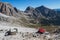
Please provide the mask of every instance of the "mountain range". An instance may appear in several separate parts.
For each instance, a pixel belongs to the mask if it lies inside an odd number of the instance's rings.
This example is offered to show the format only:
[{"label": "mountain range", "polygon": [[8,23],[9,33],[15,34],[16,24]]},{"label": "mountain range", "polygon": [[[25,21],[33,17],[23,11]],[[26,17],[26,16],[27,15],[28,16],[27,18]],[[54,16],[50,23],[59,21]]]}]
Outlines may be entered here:
[{"label": "mountain range", "polygon": [[[0,2],[0,13],[6,15],[6,16],[10,16],[11,18],[11,16],[16,18],[18,20],[16,21],[17,20],[13,21],[24,25],[30,24],[28,25],[33,24],[46,25],[60,25],[60,11],[56,9],[51,9],[44,6],[44,5],[34,8],[30,6],[29,6],[24,10],[26,11],[22,11],[20,10],[15,7],[14,7],[9,3],[5,2],[4,4],[4,2]],[[1,19],[0,18],[0,20],[1,20]]]},{"label": "mountain range", "polygon": [[36,22],[40,24],[48,25],[52,25],[50,24],[55,25],[60,25],[60,11],[48,8],[42,5],[42,6],[34,8],[32,7],[27,7],[25,11],[27,13],[31,13],[30,16],[35,19]]}]

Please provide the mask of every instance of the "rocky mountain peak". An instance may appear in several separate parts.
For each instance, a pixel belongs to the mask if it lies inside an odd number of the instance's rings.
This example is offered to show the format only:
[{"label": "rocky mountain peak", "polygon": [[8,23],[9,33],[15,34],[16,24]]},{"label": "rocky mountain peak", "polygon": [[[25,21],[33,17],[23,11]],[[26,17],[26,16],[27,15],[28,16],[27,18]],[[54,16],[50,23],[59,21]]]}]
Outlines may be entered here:
[{"label": "rocky mountain peak", "polygon": [[29,6],[28,6],[25,11],[27,13],[29,13],[33,11],[35,9],[33,7]]},{"label": "rocky mountain peak", "polygon": [[25,9],[27,10],[34,9],[33,7],[29,6]]},{"label": "rocky mountain peak", "polygon": [[46,6],[43,5],[39,6],[39,8],[46,8],[44,7]]},{"label": "rocky mountain peak", "polygon": [[42,5],[42,6],[37,7],[34,9],[43,10],[48,10],[50,9],[46,7]]},{"label": "rocky mountain peak", "polygon": [[11,16],[16,16],[18,12],[18,9],[12,6],[10,3],[6,2],[0,2],[0,12],[6,15]]}]

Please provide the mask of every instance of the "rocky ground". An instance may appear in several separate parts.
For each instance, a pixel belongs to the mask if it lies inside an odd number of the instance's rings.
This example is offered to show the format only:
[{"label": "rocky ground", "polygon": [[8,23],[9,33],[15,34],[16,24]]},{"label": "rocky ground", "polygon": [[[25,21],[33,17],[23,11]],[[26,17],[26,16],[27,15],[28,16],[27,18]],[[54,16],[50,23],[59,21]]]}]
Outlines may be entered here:
[{"label": "rocky ground", "polygon": [[[39,34],[34,33],[37,32],[37,29],[33,28],[29,28],[21,26],[13,25],[7,22],[0,22],[0,40],[60,40],[60,34],[55,35],[57,34],[41,34],[43,35]],[[14,32],[13,29],[16,28],[18,29],[18,32],[17,33],[12,35],[4,36],[7,30],[8,31],[9,29],[13,30],[11,31]]]},{"label": "rocky ground", "polygon": [[[16,35],[4,36],[2,37],[1,35],[0,40],[60,40],[60,36],[59,38],[60,35],[58,36],[55,35],[54,37],[54,35],[49,38],[44,35],[41,35],[34,37],[32,33],[23,32],[25,33],[21,32],[19,33],[16,34]],[[56,37],[55,38],[55,36],[56,36]]]}]

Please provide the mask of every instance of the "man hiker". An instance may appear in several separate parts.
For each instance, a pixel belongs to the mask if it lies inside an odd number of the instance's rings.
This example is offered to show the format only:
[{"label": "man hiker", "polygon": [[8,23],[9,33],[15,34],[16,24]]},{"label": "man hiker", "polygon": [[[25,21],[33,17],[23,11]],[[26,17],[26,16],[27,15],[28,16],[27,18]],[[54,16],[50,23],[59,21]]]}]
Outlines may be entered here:
[{"label": "man hiker", "polygon": [[11,30],[10,30],[6,32],[5,35],[6,36],[11,35]]},{"label": "man hiker", "polygon": [[39,28],[39,30],[35,33],[43,34],[45,31],[45,29],[43,28]]}]

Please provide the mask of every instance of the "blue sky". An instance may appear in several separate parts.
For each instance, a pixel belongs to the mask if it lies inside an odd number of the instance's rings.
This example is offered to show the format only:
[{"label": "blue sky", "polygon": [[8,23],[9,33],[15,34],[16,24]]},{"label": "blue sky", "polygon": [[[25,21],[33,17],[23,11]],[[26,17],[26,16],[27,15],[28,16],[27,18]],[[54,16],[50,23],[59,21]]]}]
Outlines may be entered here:
[{"label": "blue sky", "polygon": [[60,8],[60,0],[0,0],[0,1],[4,2],[8,2],[15,7],[21,10],[25,10],[27,8],[25,7],[31,6],[35,8],[36,7],[43,5],[49,8],[54,9]]}]

